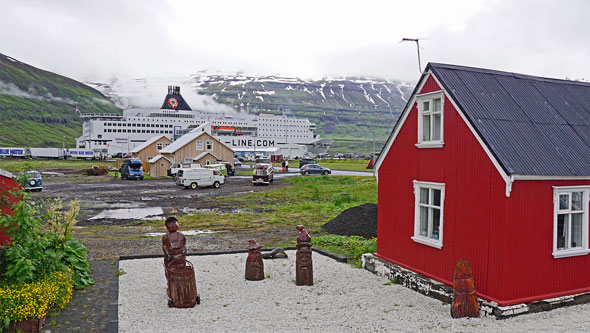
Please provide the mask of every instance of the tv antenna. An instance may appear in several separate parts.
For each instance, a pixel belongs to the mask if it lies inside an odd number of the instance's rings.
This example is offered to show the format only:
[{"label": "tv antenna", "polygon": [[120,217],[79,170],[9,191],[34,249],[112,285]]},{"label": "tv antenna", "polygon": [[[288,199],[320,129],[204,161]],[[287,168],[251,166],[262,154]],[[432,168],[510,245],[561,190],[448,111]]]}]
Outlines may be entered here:
[{"label": "tv antenna", "polygon": [[421,69],[420,49],[419,42],[420,38],[413,38],[415,39],[409,38],[404,38],[399,42],[415,42],[417,46],[418,63],[419,69],[420,74],[424,74],[423,73]]}]

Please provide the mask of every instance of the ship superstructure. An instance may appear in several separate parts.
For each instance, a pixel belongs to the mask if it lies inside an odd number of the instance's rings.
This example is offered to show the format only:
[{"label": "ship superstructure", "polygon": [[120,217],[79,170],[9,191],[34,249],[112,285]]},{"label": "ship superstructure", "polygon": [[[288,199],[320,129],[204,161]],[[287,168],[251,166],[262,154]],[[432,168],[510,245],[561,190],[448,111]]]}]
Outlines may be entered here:
[{"label": "ship superstructure", "polygon": [[160,109],[127,109],[123,111],[123,115],[107,114],[79,114],[84,120],[82,136],[77,139],[77,147],[101,151],[112,155],[120,152],[126,153],[155,135],[164,135],[174,140],[190,130],[207,122],[211,123],[212,135],[238,153],[244,153],[254,151],[262,152],[288,145],[304,145],[306,151],[316,154],[326,152],[333,140],[321,139],[315,135],[316,125],[303,118],[293,118],[282,115],[263,114],[255,115],[237,112],[232,114],[215,112],[205,112],[191,109],[180,93],[180,86],[169,86],[167,95]]}]

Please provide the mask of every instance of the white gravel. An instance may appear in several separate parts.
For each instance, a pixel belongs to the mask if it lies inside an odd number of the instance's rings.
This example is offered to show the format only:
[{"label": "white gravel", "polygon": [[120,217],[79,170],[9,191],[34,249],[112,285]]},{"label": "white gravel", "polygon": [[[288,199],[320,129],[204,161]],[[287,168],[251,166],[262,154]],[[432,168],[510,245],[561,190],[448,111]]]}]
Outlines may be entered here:
[{"label": "white gravel", "polygon": [[385,285],[388,280],[361,269],[356,269],[314,252],[314,286],[295,286],[295,255],[294,251],[288,251],[289,259],[264,260],[266,279],[262,281],[245,281],[244,276],[246,254],[200,256],[187,258],[196,266],[197,288],[201,298],[201,304],[189,309],[168,308],[166,297],[166,282],[161,259],[120,260],[120,267],[127,273],[119,277],[119,332],[194,332],[198,331],[217,332],[237,331],[254,332],[333,331],[493,331],[508,332],[537,331],[587,331],[590,326],[590,304],[567,307],[547,312],[519,316],[500,321],[492,318],[468,319],[451,319],[449,305],[397,285]]}]

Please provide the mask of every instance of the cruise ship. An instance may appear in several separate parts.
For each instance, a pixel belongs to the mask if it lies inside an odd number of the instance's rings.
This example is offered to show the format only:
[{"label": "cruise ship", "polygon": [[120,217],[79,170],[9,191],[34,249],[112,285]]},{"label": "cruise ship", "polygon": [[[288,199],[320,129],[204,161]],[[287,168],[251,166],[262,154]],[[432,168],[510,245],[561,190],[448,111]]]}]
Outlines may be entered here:
[{"label": "cruise ship", "polygon": [[181,95],[179,86],[168,86],[168,92],[160,109],[125,109],[123,115],[111,114],[88,114],[80,113],[80,117],[84,119],[82,136],[77,139],[77,148],[90,149],[112,155],[118,153],[126,153],[156,135],[164,135],[174,140],[193,129],[205,123],[211,123],[212,135],[241,155],[257,152],[262,153],[266,152],[271,153],[282,147],[300,145],[306,153],[318,154],[325,153],[334,141],[330,139],[323,139],[313,133],[317,126],[307,119],[287,117],[283,115],[262,114],[205,112],[192,109]]}]

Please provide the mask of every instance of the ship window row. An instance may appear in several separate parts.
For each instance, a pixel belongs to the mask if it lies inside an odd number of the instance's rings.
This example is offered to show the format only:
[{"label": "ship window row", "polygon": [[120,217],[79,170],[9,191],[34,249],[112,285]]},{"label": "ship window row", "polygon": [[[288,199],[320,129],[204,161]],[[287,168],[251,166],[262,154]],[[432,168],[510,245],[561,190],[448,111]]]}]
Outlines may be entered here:
[{"label": "ship window row", "polygon": [[161,124],[142,124],[128,123],[130,124],[124,123],[105,123],[104,125],[107,127],[115,126],[130,127],[155,127],[160,128],[158,127],[168,128],[172,128],[172,125],[165,124],[159,125]]},{"label": "ship window row", "polygon": [[168,130],[137,130],[117,129],[106,129],[105,132],[110,133],[153,133],[168,134],[172,134],[172,131]]}]

